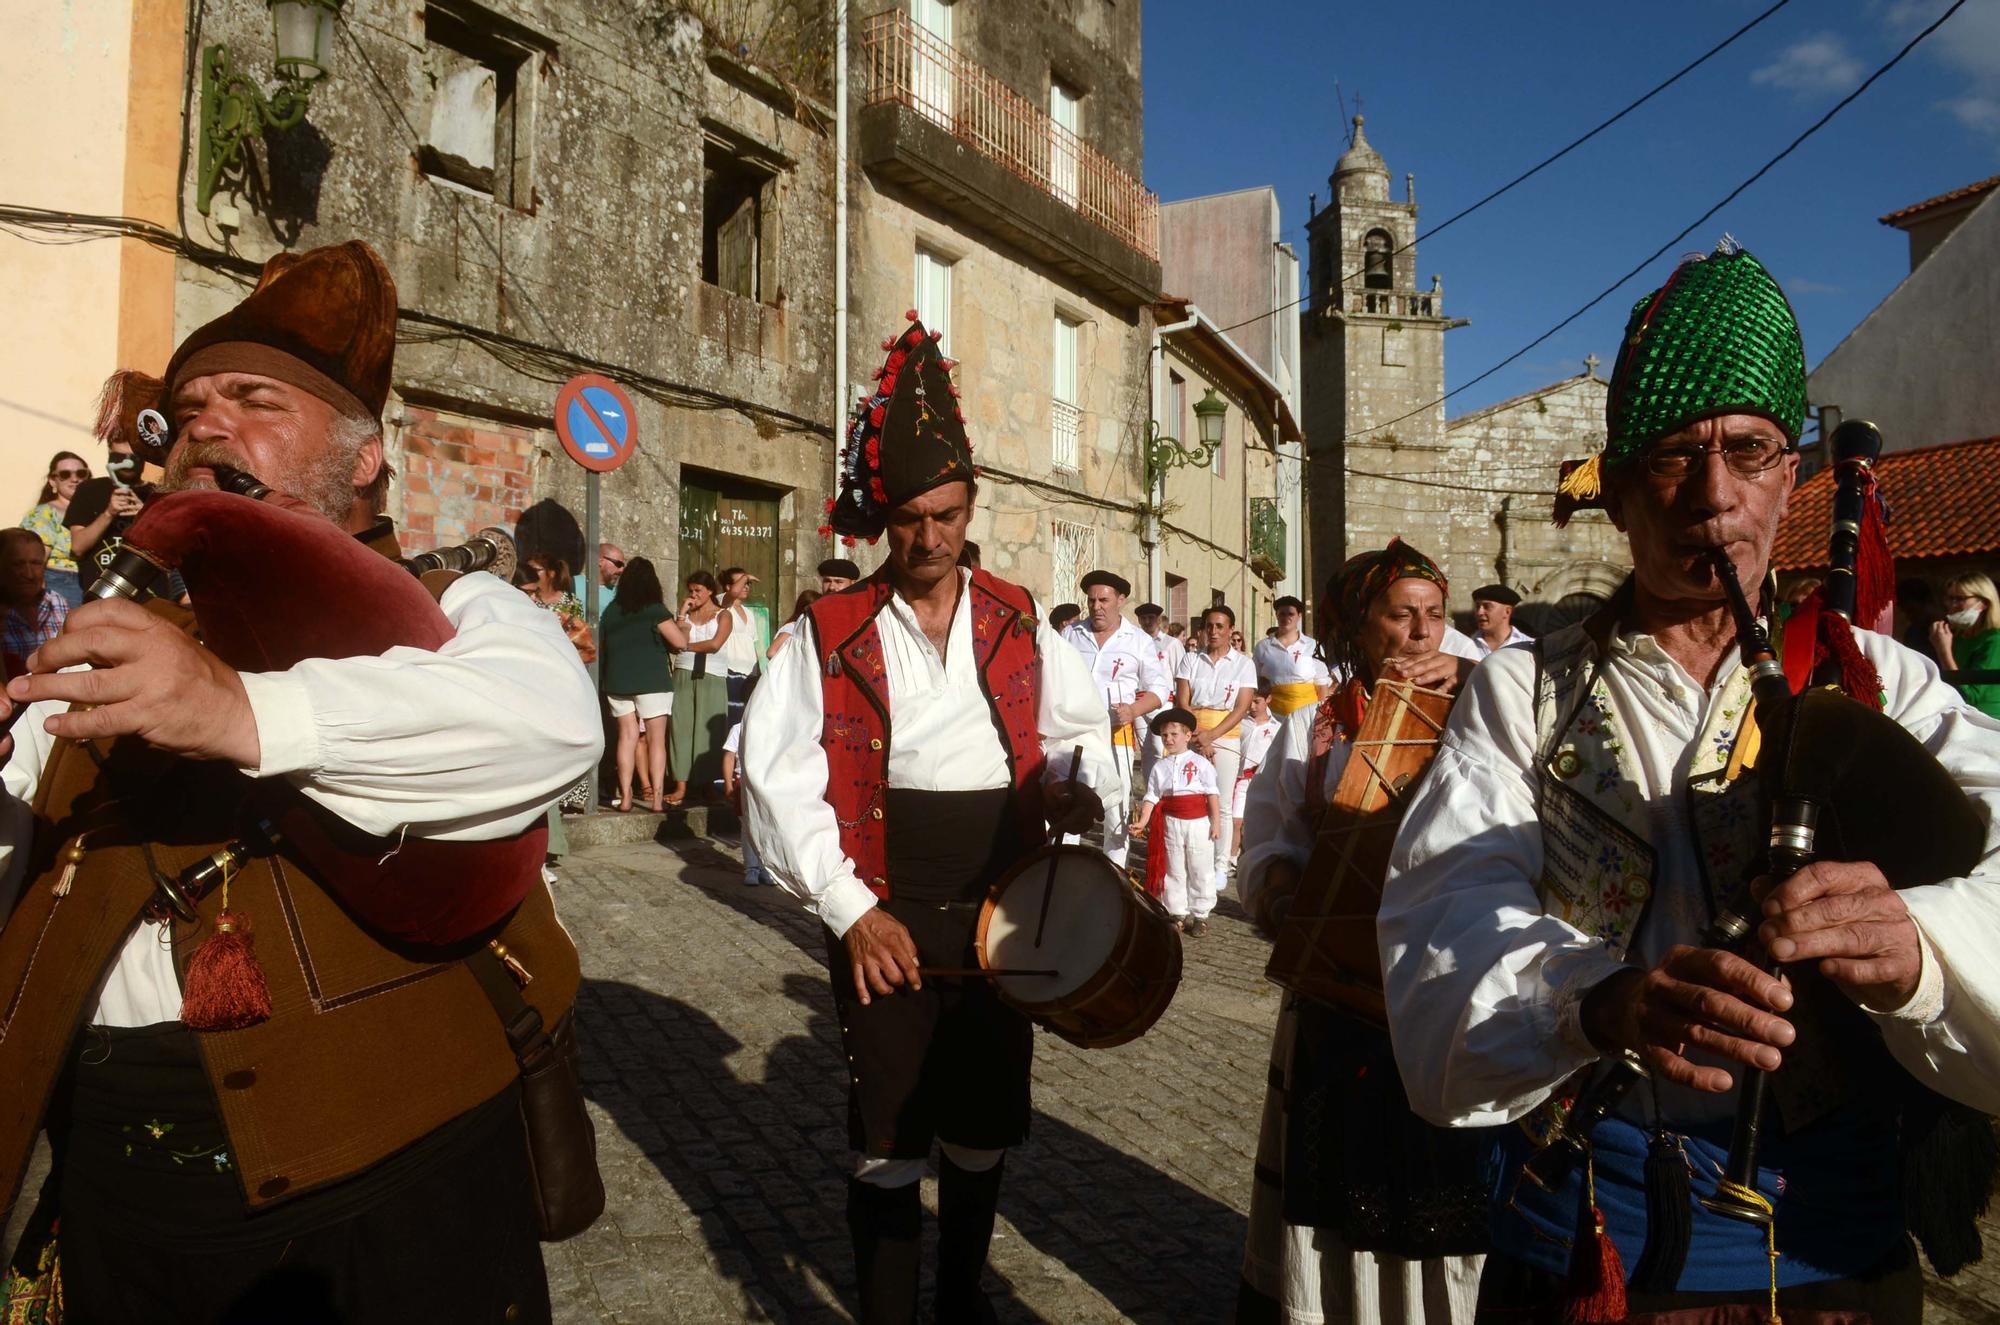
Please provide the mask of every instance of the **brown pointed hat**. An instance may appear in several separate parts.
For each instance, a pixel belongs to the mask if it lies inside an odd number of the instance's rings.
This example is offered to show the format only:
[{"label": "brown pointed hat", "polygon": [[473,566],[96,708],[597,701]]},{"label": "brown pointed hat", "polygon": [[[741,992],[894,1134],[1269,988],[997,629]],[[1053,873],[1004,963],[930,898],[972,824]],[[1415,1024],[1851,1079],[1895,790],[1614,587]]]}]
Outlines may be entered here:
[{"label": "brown pointed hat", "polygon": [[344,413],[379,419],[387,402],[395,344],[397,302],[394,281],[379,254],[365,242],[351,241],[298,253],[281,253],[267,261],[255,290],[234,308],[194,331],[178,347],[164,375],[168,400],[183,381],[213,373],[242,372],[270,377],[309,392]]},{"label": "brown pointed hat", "polygon": [[887,355],[874,392],[860,400],[849,433],[837,494],[826,504],[829,518],[821,533],[837,533],[849,542],[858,536],[873,541],[885,529],[888,513],[899,505],[951,481],[976,482],[972,451],[950,371],[956,365],[939,351],[936,334],[926,330],[913,311],[906,315],[911,325],[899,336],[882,342]]}]

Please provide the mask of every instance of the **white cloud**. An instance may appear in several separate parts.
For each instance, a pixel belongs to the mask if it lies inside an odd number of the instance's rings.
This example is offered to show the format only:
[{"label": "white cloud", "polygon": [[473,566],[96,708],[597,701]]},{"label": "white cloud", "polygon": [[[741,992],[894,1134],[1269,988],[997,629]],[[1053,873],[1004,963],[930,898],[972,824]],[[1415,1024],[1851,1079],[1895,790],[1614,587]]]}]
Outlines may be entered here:
[{"label": "white cloud", "polygon": [[1861,82],[1865,72],[1861,62],[1849,52],[1843,40],[1836,33],[1822,32],[1794,43],[1781,52],[1775,60],[1751,73],[1751,81],[1756,84],[1772,86],[1806,97],[1848,92]]},{"label": "white cloud", "polygon": [[[1956,119],[1964,128],[2000,143],[2000,5],[1989,0],[1971,0],[1925,41],[1919,51],[1963,82],[1955,93],[1934,103],[1935,107]],[[1892,0],[1881,17],[1889,34],[1900,43],[1916,35],[1947,9],[1951,0]]]},{"label": "white cloud", "polygon": [[2000,99],[1986,96],[1971,95],[1937,103],[1968,129],[2000,138]]},{"label": "white cloud", "polygon": [[1783,281],[1783,288],[1787,294],[1795,296],[1806,295],[1839,295],[1845,292],[1843,287],[1802,277],[1793,277]]}]

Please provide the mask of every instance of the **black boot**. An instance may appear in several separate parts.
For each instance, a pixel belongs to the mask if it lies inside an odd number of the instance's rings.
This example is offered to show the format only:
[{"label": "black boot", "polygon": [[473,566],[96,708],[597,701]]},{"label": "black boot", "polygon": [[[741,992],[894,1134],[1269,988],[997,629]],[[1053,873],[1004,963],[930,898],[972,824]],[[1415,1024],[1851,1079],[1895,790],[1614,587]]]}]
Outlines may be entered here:
[{"label": "black boot", "polygon": [[922,1209],[919,1183],[893,1188],[881,1188],[850,1177],[848,1185],[847,1219],[854,1250],[860,1298],[858,1325],[912,1325],[916,1318],[921,1246]]},{"label": "black boot", "polygon": [[939,1257],[937,1279],[936,1319],[939,1325],[988,1325],[998,1317],[980,1286],[993,1230],[1005,1157],[983,1173],[961,1169],[946,1155],[939,1155]]}]

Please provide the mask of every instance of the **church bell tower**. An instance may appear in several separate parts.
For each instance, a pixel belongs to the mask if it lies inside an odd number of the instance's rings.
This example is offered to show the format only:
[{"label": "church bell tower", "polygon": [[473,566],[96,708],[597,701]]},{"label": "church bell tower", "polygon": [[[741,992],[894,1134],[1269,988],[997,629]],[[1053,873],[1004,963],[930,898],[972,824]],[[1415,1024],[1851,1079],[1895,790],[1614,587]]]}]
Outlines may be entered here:
[{"label": "church bell tower", "polygon": [[1378,475],[1444,477],[1443,338],[1455,321],[1444,317],[1442,283],[1436,276],[1419,286],[1415,242],[1418,215],[1413,176],[1406,176],[1404,200],[1392,200],[1389,168],[1365,135],[1363,117],[1354,116],[1352,142],[1330,175],[1331,200],[1308,220],[1309,296],[1301,330],[1302,410],[1308,453],[1309,584],[1315,596],[1350,553],[1382,546],[1391,538],[1434,525],[1421,512],[1435,503],[1424,488]]}]

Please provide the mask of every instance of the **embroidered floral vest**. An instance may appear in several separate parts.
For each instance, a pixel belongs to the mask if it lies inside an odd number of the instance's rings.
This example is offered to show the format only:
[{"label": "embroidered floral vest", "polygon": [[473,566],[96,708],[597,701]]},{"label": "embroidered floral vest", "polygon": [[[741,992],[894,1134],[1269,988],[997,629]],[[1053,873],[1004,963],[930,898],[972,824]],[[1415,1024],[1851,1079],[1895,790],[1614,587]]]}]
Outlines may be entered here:
[{"label": "embroidered floral vest", "polygon": [[[847,591],[822,597],[810,607],[823,685],[823,745],[830,770],[826,797],[835,812],[843,848],[865,885],[880,898],[889,898],[884,804],[892,725],[886,664],[877,621],[893,590],[880,572]],[[1009,764],[1023,841],[1040,842],[1045,832],[1040,785],[1045,761],[1038,724],[1042,664],[1036,646],[1037,621],[1030,595],[1019,587],[975,569],[967,586],[975,669]]]},{"label": "embroidered floral vest", "polygon": [[[1535,781],[1545,860],[1538,888],[1544,910],[1605,943],[1622,960],[1644,915],[1655,905],[1687,906],[1689,898],[1662,898],[1659,890],[1698,884],[1706,911],[1679,917],[1697,933],[1763,865],[1769,824],[1754,775],[1754,720],[1748,669],[1736,667],[1677,769],[1676,786],[1685,783],[1685,804],[1672,797],[1647,799],[1598,664],[1609,648],[1610,618],[1604,614],[1537,641]],[[1799,1039],[1786,1054],[1786,1070],[1771,1077],[1771,1091],[1787,1128],[1802,1126],[1848,1100],[1873,1067],[1876,1055],[1858,1051],[1852,1031],[1880,1050],[1879,1039],[1851,1003],[1814,971],[1793,971]],[[1695,838],[1700,880],[1662,880],[1657,877],[1656,836],[1686,828]],[[1738,754],[1739,735],[1750,758]]]}]

